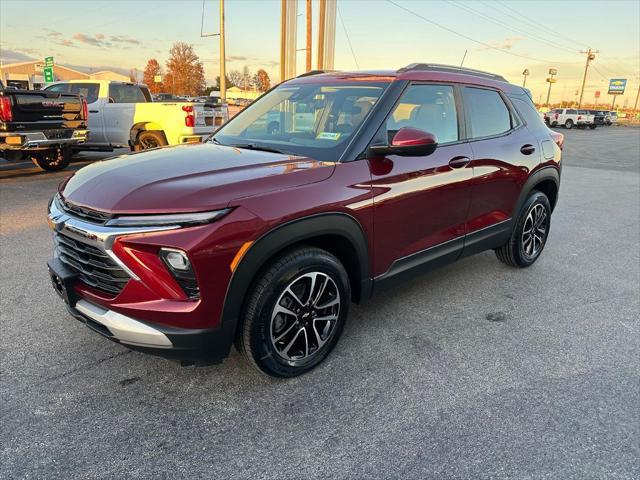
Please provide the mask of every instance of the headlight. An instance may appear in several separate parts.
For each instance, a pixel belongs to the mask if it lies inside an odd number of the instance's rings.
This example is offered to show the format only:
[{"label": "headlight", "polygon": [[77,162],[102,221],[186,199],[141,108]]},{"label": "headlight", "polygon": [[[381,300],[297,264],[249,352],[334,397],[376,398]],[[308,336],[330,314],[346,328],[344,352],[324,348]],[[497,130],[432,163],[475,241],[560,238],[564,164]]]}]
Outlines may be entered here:
[{"label": "headlight", "polygon": [[105,226],[130,227],[143,227],[166,226],[185,226],[206,224],[214,221],[229,213],[232,209],[223,209],[214,211],[191,213],[168,214],[154,215],[124,215],[116,217],[107,221]]}]

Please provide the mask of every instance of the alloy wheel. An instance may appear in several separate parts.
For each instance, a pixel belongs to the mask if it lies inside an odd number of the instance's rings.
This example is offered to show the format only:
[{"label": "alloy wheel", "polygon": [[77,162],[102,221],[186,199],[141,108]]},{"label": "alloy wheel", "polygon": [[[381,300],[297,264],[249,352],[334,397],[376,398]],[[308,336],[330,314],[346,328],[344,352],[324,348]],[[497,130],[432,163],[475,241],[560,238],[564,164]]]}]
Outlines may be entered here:
[{"label": "alloy wheel", "polygon": [[545,243],[548,227],[547,221],[548,215],[544,206],[538,203],[533,206],[528,213],[524,223],[522,237],[521,245],[524,255],[530,259],[536,258],[540,253]]},{"label": "alloy wheel", "polygon": [[336,330],[336,326],[339,318],[341,301],[340,293],[336,284],[330,276],[321,272],[309,272],[299,276],[289,283],[279,297],[271,314],[270,329],[270,337],[272,345],[278,355],[289,362],[297,362],[306,361],[317,354],[330,339]]}]

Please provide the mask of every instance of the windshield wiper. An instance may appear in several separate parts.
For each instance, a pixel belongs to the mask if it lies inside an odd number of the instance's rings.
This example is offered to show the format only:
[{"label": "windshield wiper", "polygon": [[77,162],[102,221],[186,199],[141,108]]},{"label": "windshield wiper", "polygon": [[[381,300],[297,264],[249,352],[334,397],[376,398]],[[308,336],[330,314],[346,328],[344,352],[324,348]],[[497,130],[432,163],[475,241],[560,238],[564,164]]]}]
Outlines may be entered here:
[{"label": "windshield wiper", "polygon": [[249,143],[245,144],[233,144],[228,146],[236,148],[252,150],[263,151],[267,152],[284,154],[291,155],[295,155],[289,152],[271,147],[259,145],[254,143]]}]

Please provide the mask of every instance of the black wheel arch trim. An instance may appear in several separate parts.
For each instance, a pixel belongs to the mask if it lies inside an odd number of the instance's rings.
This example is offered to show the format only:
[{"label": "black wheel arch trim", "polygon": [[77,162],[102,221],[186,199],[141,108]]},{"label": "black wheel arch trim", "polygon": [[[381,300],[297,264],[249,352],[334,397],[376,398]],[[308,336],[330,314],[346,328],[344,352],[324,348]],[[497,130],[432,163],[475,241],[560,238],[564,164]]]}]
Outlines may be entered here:
[{"label": "black wheel arch trim", "polygon": [[[330,212],[317,214],[293,220],[277,226],[259,237],[245,253],[235,270],[227,288],[218,332],[224,343],[222,355],[228,355],[235,338],[245,298],[258,271],[276,254],[289,246],[324,235],[340,235],[350,242],[358,257],[360,284],[360,299],[370,298],[372,290],[369,249],[365,234],[359,222],[353,216],[340,212]],[[221,346],[219,341],[217,347]]]},{"label": "black wheel arch trim", "polygon": [[553,166],[546,166],[532,173],[525,183],[520,192],[517,203],[516,203],[513,211],[511,217],[516,219],[524,203],[536,185],[544,181],[551,180],[555,185],[557,194],[556,199],[552,206],[552,212],[557,202],[557,195],[559,194],[560,180],[560,168]]}]

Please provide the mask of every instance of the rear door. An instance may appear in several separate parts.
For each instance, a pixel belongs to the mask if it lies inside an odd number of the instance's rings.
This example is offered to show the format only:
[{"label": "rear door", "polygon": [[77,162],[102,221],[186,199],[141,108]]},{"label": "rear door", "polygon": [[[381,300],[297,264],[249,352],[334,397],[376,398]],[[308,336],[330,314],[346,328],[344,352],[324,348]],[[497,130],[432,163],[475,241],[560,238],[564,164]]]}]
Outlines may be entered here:
[{"label": "rear door", "polygon": [[506,96],[494,89],[474,87],[463,87],[463,97],[467,131],[472,152],[473,180],[471,190],[472,199],[469,210],[465,248],[465,253],[476,243],[480,243],[495,234],[510,229],[514,206],[530,171],[540,163],[540,145],[536,138],[525,126]]},{"label": "rear door", "polygon": [[103,106],[104,122],[106,139],[112,146],[127,146],[130,139],[130,131],[134,123],[136,104],[141,103],[146,103],[151,101],[148,91],[135,84],[115,83],[110,83],[108,93],[108,102]]}]

